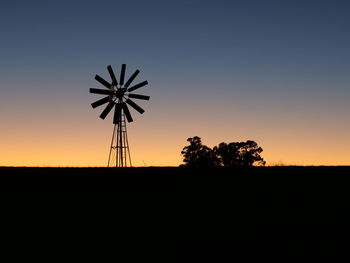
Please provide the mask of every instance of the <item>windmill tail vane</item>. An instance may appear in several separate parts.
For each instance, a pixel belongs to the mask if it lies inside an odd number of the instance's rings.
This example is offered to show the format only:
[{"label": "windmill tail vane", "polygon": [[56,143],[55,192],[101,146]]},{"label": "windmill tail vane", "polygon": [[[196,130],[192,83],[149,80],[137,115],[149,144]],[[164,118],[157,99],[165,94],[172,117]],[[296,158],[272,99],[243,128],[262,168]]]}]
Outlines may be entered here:
[{"label": "windmill tail vane", "polygon": [[94,76],[96,80],[106,88],[103,89],[90,88],[90,93],[101,95],[106,95],[106,96],[92,103],[91,107],[96,108],[107,103],[107,105],[100,115],[100,118],[104,120],[114,107],[113,122],[114,126],[111,145],[109,153],[108,163],[108,167],[116,166],[117,167],[122,167],[131,166],[131,158],[128,141],[126,125],[126,122],[133,122],[133,120],[128,105],[141,114],[145,111],[131,99],[144,100],[150,100],[149,96],[132,93],[136,90],[145,86],[149,83],[147,80],[131,86],[132,83],[138,75],[140,71],[136,70],[125,83],[126,64],[122,64],[119,79],[117,80],[111,65],[107,66],[108,71],[111,79],[111,83],[98,75]]}]

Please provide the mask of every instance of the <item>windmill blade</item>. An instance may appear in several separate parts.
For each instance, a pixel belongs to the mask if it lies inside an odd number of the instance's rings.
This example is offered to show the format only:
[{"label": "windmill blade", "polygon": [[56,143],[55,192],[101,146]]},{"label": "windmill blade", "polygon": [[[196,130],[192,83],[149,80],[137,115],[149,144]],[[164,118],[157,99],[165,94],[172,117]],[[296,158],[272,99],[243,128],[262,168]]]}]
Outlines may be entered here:
[{"label": "windmill blade", "polygon": [[137,84],[127,90],[130,92],[131,92],[148,84],[148,81],[147,80],[142,82],[141,83]]},{"label": "windmill blade", "polygon": [[121,103],[122,108],[128,121],[128,122],[132,122],[133,120],[130,113],[128,108],[125,102]]},{"label": "windmill blade", "polygon": [[117,85],[118,83],[115,76],[114,72],[111,65],[107,66],[107,68],[112,80],[112,85]]},{"label": "windmill blade", "polygon": [[118,124],[120,120],[121,110],[121,104],[116,104],[115,109],[113,122],[114,124]]},{"label": "windmill blade", "polygon": [[111,84],[109,83],[101,77],[98,75],[96,75],[95,77],[95,81],[96,80],[106,87],[107,88],[109,89],[111,86]]},{"label": "windmill blade", "polygon": [[129,98],[133,98],[137,99],[148,100],[150,99],[150,96],[141,95],[137,94],[129,94],[129,96],[128,94]]},{"label": "windmill blade", "polygon": [[143,112],[144,114],[144,110],[131,100],[129,99],[127,99],[126,102],[127,103],[137,111],[142,114]]},{"label": "windmill blade", "polygon": [[110,102],[107,106],[103,111],[100,116],[100,118],[105,119],[105,118],[112,109],[115,104],[114,102]]},{"label": "windmill blade", "polygon": [[110,95],[114,92],[113,91],[109,90],[104,90],[100,89],[90,88],[90,93],[99,94]]},{"label": "windmill blade", "polygon": [[108,95],[107,97],[105,97],[97,101],[96,101],[90,105],[93,106],[91,107],[95,108],[104,104],[108,102],[109,102],[110,98]]},{"label": "windmill blade", "polygon": [[126,88],[130,87],[129,86],[139,73],[141,71],[137,70],[133,73],[133,74],[128,80],[125,85]]},{"label": "windmill blade", "polygon": [[122,86],[124,83],[125,72],[126,68],[126,64],[122,64],[121,72],[120,77],[120,85]]}]

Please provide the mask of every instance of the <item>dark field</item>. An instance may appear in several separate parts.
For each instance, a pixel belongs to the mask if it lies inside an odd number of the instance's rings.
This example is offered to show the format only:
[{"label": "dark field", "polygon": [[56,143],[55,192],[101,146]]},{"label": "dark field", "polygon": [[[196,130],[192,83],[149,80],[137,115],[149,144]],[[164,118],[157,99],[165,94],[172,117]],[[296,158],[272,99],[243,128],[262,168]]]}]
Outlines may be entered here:
[{"label": "dark field", "polygon": [[53,236],[67,235],[78,242],[83,242],[92,238],[105,241],[106,236],[113,239],[112,244],[120,243],[127,244],[135,243],[166,247],[229,247],[235,244],[243,245],[255,243],[260,245],[266,245],[273,240],[274,245],[296,239],[295,245],[324,240],[327,235],[342,235],[349,225],[350,177],[350,167],[257,167],[245,169],[206,169],[164,168],[126,168],[122,169],[90,168],[0,168],[3,215],[21,231],[33,231],[49,239]]}]

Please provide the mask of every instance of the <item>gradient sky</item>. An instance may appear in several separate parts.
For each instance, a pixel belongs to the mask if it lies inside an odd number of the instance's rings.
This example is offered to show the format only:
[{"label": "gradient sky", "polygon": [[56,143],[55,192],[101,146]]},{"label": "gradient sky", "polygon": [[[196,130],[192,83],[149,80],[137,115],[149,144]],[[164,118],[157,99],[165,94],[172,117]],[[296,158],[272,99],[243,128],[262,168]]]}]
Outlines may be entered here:
[{"label": "gradient sky", "polygon": [[350,88],[350,33],[350,2],[338,0],[304,0],[178,1],[12,1],[2,1],[0,11],[0,122],[0,166],[106,166],[113,125],[111,115],[104,122],[98,117],[103,108],[92,109],[90,103],[102,97],[89,93],[89,88],[101,87],[94,79],[95,73],[108,78],[106,66],[111,64],[117,72],[122,63],[127,63],[127,77],[136,69],[142,70],[136,80],[148,80],[150,84],[137,93],[152,96],[150,101],[137,101],[147,111],[142,115],[132,112],[135,121],[128,126],[129,141],[134,166],[177,165],[181,163],[180,150],[187,144],[186,138],[199,135],[205,144],[211,147],[221,142],[255,140],[264,150],[262,155],[270,166],[277,163],[297,165],[350,165]]}]

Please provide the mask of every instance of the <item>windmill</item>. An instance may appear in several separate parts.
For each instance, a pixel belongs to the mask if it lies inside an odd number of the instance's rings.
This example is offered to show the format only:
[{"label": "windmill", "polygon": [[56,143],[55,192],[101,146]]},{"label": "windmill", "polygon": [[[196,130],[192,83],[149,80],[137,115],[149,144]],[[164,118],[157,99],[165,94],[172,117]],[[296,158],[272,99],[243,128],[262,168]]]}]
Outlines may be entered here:
[{"label": "windmill", "polygon": [[149,100],[149,96],[142,95],[131,93],[134,91],[148,84],[147,80],[139,83],[130,87],[131,84],[138,75],[140,71],[136,70],[124,84],[124,81],[126,68],[126,64],[122,64],[119,81],[116,78],[111,65],[106,66],[112,81],[111,84],[97,74],[94,78],[107,89],[100,89],[90,88],[90,93],[102,95],[108,95],[101,99],[92,103],[91,106],[95,108],[108,103],[107,105],[100,115],[100,118],[104,120],[114,107],[113,122],[114,126],[108,161],[108,167],[112,166],[121,167],[132,166],[127,134],[126,121],[132,122],[133,120],[129,110],[128,105],[140,113],[144,113],[144,110],[131,99]]}]

